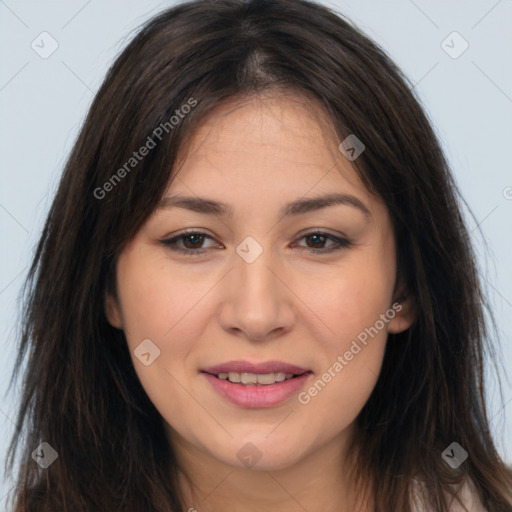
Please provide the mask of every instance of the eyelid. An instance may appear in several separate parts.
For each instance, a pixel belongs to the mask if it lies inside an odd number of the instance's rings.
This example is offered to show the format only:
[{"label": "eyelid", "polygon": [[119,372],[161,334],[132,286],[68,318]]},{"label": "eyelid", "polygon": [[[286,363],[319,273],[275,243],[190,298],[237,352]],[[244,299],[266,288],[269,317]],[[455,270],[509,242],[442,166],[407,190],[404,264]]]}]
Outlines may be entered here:
[{"label": "eyelid", "polygon": [[175,252],[177,252],[192,256],[202,254],[208,250],[207,248],[192,249],[172,248],[170,243],[177,243],[179,240],[184,238],[188,235],[198,234],[203,236],[208,239],[215,240],[213,236],[200,229],[193,228],[189,228],[176,234],[171,237],[167,237],[159,241],[165,246],[165,247]]},{"label": "eyelid", "polygon": [[[333,253],[349,247],[355,245],[345,234],[334,234],[322,228],[311,228],[298,234],[291,246],[297,246],[297,242],[309,236],[318,235],[322,236],[335,243],[335,247],[329,248],[312,248],[304,246],[299,246],[307,252],[318,255]],[[202,255],[210,248],[186,249],[175,247],[171,247],[171,244],[176,244],[179,240],[184,238],[188,235],[198,234],[203,236],[208,239],[215,240],[215,238],[200,229],[194,228],[190,228],[170,237],[160,240],[160,243],[170,250],[190,256]]]},{"label": "eyelid", "polygon": [[[347,248],[355,244],[344,234],[334,234],[322,228],[313,228],[301,233],[297,236],[296,240],[301,240],[309,236],[318,235],[325,237],[326,239],[334,242],[336,246],[326,249],[320,248],[316,249],[305,246],[300,246],[307,252],[314,254],[330,254]],[[292,242],[295,247],[297,242]]]}]

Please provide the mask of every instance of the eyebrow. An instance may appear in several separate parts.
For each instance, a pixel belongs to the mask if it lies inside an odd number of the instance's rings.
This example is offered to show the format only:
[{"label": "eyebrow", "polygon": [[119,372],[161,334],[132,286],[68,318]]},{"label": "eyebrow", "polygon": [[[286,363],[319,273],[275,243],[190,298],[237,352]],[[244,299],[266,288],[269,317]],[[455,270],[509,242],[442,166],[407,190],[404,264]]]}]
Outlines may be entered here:
[{"label": "eyebrow", "polygon": [[[309,198],[299,199],[288,203],[282,207],[280,212],[281,216],[292,216],[299,215],[336,205],[346,205],[360,210],[367,218],[371,218],[371,214],[369,208],[358,198],[349,194],[332,193],[330,194]],[[223,217],[233,217],[233,209],[230,205],[207,198],[184,196],[165,196],[159,203],[158,208],[167,208],[178,207],[190,210],[198,213]]]}]

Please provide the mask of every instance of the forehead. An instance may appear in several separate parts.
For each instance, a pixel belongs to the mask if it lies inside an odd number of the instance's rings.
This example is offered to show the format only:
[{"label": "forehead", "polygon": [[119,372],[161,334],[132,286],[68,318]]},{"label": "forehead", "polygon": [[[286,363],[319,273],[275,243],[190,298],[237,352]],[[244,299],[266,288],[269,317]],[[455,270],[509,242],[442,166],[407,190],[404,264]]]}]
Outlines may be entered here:
[{"label": "forehead", "polygon": [[339,141],[331,122],[318,103],[303,96],[272,92],[262,95],[246,97],[224,103],[208,114],[186,143],[186,150],[180,158],[177,174],[179,179],[173,180],[166,192],[203,194],[213,189],[223,193],[233,201],[235,190],[240,200],[258,195],[269,200],[282,200],[283,196],[298,197],[313,193],[343,192],[356,194],[370,202],[372,198],[351,163],[338,149]]}]

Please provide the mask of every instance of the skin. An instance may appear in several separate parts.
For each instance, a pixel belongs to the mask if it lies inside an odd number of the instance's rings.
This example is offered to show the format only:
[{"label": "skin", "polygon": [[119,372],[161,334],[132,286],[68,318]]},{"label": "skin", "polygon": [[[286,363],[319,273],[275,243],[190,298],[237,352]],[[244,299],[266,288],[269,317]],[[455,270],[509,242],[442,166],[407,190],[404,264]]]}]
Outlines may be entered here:
[{"label": "skin", "polygon": [[[340,142],[327,127],[325,116],[318,106],[293,95],[267,94],[221,105],[195,131],[176,178],[163,195],[201,196],[228,204],[233,208],[233,217],[218,217],[176,207],[158,208],[122,252],[117,263],[117,297],[107,296],[106,313],[111,325],[124,329],[138,378],[163,418],[169,440],[196,492],[182,479],[186,507],[208,512],[231,510],[336,511],[352,510],[355,501],[344,456],[354,430],[354,421],[371,394],[380,371],[388,332],[402,332],[413,323],[412,307],[402,300],[402,310],[305,406],[294,396],[275,407],[252,409],[235,406],[216,393],[199,369],[235,359],[255,361],[281,360],[313,371],[305,388],[310,386],[349,349],[358,334],[374,324],[396,301],[397,271],[395,241],[390,217],[383,203],[365,188],[349,160],[336,148]],[[289,201],[335,192],[354,195],[369,209],[370,217],[351,205],[337,205],[295,216],[281,217],[278,210]],[[192,227],[211,236],[202,242],[183,238],[176,246],[206,250],[198,257],[177,253],[160,243]],[[249,235],[263,247],[263,253],[250,265],[236,253],[237,246]],[[147,367],[132,352],[148,337],[160,349],[160,356]],[[349,239],[353,245],[328,252],[337,242],[303,237],[317,230]],[[256,465],[247,468],[236,454],[250,441],[262,455]],[[306,249],[315,247],[326,252],[314,254]]]}]

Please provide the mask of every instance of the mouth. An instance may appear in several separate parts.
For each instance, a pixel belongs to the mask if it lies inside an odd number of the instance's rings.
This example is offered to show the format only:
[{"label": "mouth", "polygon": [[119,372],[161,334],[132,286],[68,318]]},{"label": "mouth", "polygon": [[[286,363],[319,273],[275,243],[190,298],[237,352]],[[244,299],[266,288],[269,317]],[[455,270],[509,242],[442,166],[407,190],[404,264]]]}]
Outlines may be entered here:
[{"label": "mouth", "polygon": [[307,373],[312,373],[311,370],[295,365],[279,361],[269,361],[261,363],[254,363],[246,361],[232,361],[224,363],[206,368],[200,371],[209,374],[221,380],[225,380],[235,384],[250,386],[251,385],[261,386],[272,385],[302,376]]},{"label": "mouth", "polygon": [[276,372],[260,374],[248,372],[221,372],[217,374],[213,374],[208,372],[204,372],[220,380],[231,382],[229,383],[245,386],[269,386],[296,378],[311,372],[308,371],[298,374],[280,372]]},{"label": "mouth", "polygon": [[264,408],[278,405],[301,389],[309,379],[313,372],[301,367],[277,361],[256,364],[243,361],[233,361],[200,370],[215,391],[230,402],[244,408]]}]

